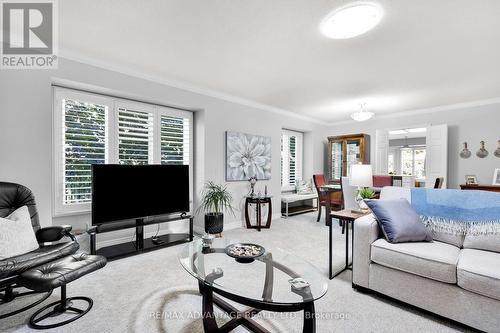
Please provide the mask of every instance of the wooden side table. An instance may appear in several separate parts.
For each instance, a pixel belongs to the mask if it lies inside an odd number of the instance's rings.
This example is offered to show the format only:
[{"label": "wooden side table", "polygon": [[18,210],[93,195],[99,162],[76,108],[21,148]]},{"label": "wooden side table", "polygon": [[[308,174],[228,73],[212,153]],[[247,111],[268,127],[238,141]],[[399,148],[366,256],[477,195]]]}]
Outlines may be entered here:
[{"label": "wooden side table", "polygon": [[460,186],[462,190],[478,190],[496,192],[500,192],[500,186],[498,185],[491,185],[471,184],[461,184]]},{"label": "wooden side table", "polygon": [[346,243],[345,244],[346,249],[345,266],[342,270],[334,274],[332,266],[332,249],[333,251],[332,236],[333,229],[331,222],[329,225],[329,279],[332,279],[347,270],[352,270],[352,263],[353,262],[349,263],[349,223],[353,224],[352,225],[352,232],[351,247],[353,250],[354,236],[354,221],[358,218],[366,215],[371,213],[371,211],[367,211],[366,213],[355,213],[350,210],[352,209],[346,209],[339,211],[335,211],[331,213],[331,218],[335,218],[340,220],[341,224],[345,226]]},{"label": "wooden side table", "polygon": [[[256,229],[260,232],[262,228],[270,228],[271,224],[272,216],[272,196],[261,197],[257,197],[247,196],[245,202],[245,213],[246,227],[250,229]],[[256,216],[256,224],[252,225],[250,222],[249,211],[249,207],[251,204],[255,204]],[[268,205],[268,214],[266,224],[262,226],[262,215],[261,217],[262,206],[266,204]]]}]

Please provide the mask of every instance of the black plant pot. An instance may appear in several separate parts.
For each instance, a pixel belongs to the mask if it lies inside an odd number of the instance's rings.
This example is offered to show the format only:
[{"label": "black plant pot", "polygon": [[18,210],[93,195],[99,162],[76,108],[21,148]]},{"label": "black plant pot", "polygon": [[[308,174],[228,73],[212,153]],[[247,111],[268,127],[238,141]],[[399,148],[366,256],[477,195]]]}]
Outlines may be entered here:
[{"label": "black plant pot", "polygon": [[217,234],[222,233],[223,229],[223,213],[209,213],[205,214],[205,232],[209,234]]}]

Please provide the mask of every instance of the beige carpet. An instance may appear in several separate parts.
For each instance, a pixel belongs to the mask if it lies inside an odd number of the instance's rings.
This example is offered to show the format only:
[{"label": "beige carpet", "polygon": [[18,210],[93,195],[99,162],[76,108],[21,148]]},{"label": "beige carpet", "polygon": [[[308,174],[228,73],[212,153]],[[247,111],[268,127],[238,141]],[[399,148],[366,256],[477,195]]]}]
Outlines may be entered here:
[{"label": "beige carpet", "polygon": [[[177,253],[184,244],[110,262],[105,268],[68,285],[68,296],[84,295],[94,299],[94,309],[81,319],[51,332],[177,332],[187,333],[203,331],[200,317],[201,298],[197,293],[197,282],[178,264]],[[464,327],[460,326],[377,296],[357,292],[351,288],[351,272],[347,271],[329,282],[329,292],[316,303],[318,332],[450,332],[465,331]],[[326,275],[328,270],[328,228],[315,221],[314,213],[273,221],[271,229],[260,232],[241,228],[224,232],[224,236],[258,243],[268,248],[279,247],[295,253],[316,266]],[[302,313],[294,313],[286,315],[263,312],[258,321],[273,332],[302,332]],[[25,324],[35,309],[0,321],[0,332],[23,332],[31,330]],[[335,265],[340,269],[344,263],[345,239],[335,223],[334,240]],[[229,319],[218,311],[218,321],[222,323]],[[55,291],[49,301],[56,301],[60,291]],[[247,332],[242,327],[234,332]]]}]

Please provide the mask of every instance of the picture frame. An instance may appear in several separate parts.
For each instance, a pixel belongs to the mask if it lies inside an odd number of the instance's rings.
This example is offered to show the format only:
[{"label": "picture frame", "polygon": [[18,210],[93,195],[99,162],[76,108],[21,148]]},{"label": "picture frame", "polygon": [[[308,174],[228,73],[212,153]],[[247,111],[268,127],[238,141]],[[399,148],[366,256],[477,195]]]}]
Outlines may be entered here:
[{"label": "picture frame", "polygon": [[496,168],[494,172],[493,180],[492,185],[496,185],[500,186],[500,168]]},{"label": "picture frame", "polygon": [[475,175],[467,175],[465,176],[466,184],[469,185],[478,185],[477,176]]},{"label": "picture frame", "polygon": [[259,180],[267,180],[271,179],[271,137],[268,137],[245,133],[230,131],[226,131],[226,181],[248,181],[251,177],[255,177]]}]

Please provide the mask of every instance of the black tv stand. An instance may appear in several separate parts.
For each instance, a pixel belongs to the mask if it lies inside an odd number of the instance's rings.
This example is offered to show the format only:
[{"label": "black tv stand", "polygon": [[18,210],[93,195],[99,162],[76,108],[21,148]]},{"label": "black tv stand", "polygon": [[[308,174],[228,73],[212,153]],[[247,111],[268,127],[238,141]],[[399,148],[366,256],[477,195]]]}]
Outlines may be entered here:
[{"label": "black tv stand", "polygon": [[[111,260],[146,252],[157,249],[183,243],[193,241],[193,216],[184,214],[179,216],[163,218],[155,218],[149,219],[141,218],[134,221],[120,222],[95,226],[88,231],[90,238],[90,248],[91,254],[100,254]],[[172,222],[182,220],[189,220],[189,233],[171,233],[157,237],[161,240],[158,242],[153,241],[151,237],[144,239],[144,226],[154,224]],[[97,238],[97,234],[111,232],[131,228],[135,228],[135,241],[126,242],[97,249],[96,246]]]}]

